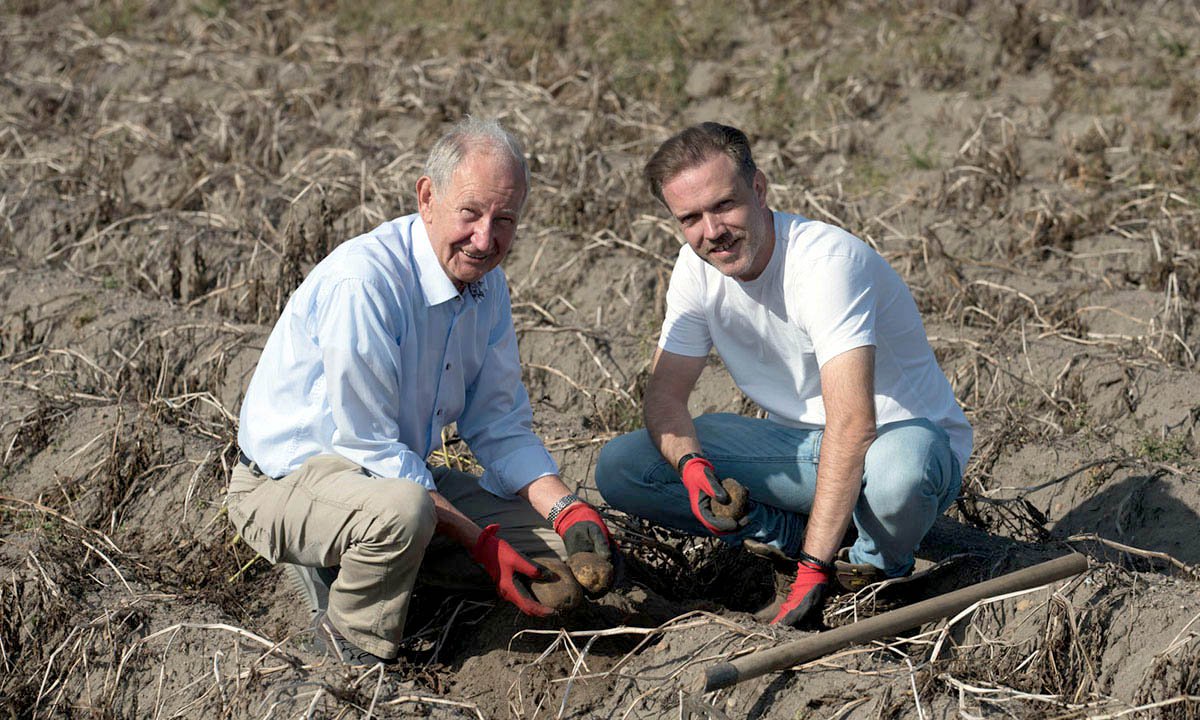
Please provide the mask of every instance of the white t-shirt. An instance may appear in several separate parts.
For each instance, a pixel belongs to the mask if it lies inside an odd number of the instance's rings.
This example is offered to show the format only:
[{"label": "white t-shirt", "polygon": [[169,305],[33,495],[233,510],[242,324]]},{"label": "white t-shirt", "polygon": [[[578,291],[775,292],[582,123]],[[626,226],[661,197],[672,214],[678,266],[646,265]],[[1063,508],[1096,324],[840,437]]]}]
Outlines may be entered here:
[{"label": "white t-shirt", "polygon": [[749,283],[722,275],[685,244],[681,249],[669,285],[666,314],[659,343],[661,349],[684,356],[704,357],[714,346],[740,389],[776,422],[794,427],[825,427],[819,370],[829,359],[856,347],[875,346],[875,414],[879,425],[920,417],[929,419],[947,431],[953,451],[963,469],[972,448],[972,430],[930,348],[918,310],[905,283],[876,251],[842,229],[795,215],[774,212],[776,243],[769,264],[760,276]]}]

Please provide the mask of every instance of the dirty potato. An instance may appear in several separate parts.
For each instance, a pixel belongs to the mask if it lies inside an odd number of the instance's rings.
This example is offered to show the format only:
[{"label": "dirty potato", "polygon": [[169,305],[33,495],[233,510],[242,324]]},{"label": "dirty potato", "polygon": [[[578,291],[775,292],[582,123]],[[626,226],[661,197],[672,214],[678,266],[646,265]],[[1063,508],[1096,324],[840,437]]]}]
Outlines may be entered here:
[{"label": "dirty potato", "polygon": [[713,500],[711,504],[712,512],[716,517],[723,518],[740,519],[747,513],[748,493],[745,488],[732,478],[724,478],[721,485],[729,495],[729,502],[722,504]]},{"label": "dirty potato", "polygon": [[583,590],[566,564],[556,558],[540,558],[536,561],[550,571],[544,578],[530,583],[534,597],[542,604],[559,612],[567,611],[580,605],[583,599]]},{"label": "dirty potato", "polygon": [[605,592],[611,588],[614,570],[612,564],[596,553],[588,552],[579,552],[570,556],[568,563],[574,576],[587,592],[594,594]]}]

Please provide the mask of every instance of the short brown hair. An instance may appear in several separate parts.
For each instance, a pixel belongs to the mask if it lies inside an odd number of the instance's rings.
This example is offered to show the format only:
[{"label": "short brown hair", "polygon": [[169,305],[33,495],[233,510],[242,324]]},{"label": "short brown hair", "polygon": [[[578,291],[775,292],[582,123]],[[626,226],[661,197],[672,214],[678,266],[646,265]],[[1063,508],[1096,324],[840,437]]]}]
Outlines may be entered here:
[{"label": "short brown hair", "polygon": [[663,142],[647,162],[643,174],[654,196],[665,205],[665,200],[662,193],[662,185],[683,171],[701,164],[716,154],[724,154],[734,162],[739,174],[748,184],[752,184],[757,168],[753,160],[747,136],[737,128],[713,122],[705,122],[687,128]]}]

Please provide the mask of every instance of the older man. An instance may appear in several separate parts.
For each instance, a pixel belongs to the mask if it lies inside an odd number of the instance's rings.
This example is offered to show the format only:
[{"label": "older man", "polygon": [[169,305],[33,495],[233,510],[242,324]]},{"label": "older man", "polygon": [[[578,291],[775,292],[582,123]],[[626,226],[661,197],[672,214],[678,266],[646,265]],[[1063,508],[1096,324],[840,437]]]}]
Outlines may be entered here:
[{"label": "older man", "polygon": [[[415,189],[419,213],[395,219],[341,245],[315,267],[290,299],[267,341],[242,405],[239,431],[240,461],[233,471],[227,499],[228,514],[246,543],[272,562],[284,562],[317,613],[318,638],[346,662],[359,665],[395,660],[412,589],[424,559],[427,570],[454,567],[464,548],[492,579],[500,596],[530,615],[543,616],[552,612],[531,597],[527,583],[543,571],[531,558],[589,551],[610,555],[610,534],[597,512],[565,488],[544,445],[531,431],[532,410],[521,379],[507,283],[499,266],[514,242],[530,179],[518,141],[495,122],[466,119],[435,144]],[[426,464],[427,455],[440,447],[442,429],[453,422],[485,470],[481,478]]]},{"label": "older man", "polygon": [[[767,177],[755,166],[746,136],[735,128],[706,122],[686,129],[663,143],[644,168],[651,189],[679,224],[685,240],[670,280],[665,319],[644,400],[645,429],[615,439],[603,448],[596,470],[597,485],[607,501],[619,509],[692,534],[713,534],[765,554],[783,555],[796,561],[796,575],[787,597],[778,599],[764,617],[774,623],[797,624],[819,608],[834,575],[834,560],[852,518],[858,538],[843,556],[849,572],[882,578],[910,573],[918,543],[957,495],[973,433],[928,345],[918,310],[905,284],[874,250],[839,228],[767,207]],[[768,412],[765,420],[720,413],[691,418],[687,400],[714,346],[742,392]],[[717,477],[733,477],[750,491],[750,512],[739,521],[715,516],[711,503],[728,501]]]}]

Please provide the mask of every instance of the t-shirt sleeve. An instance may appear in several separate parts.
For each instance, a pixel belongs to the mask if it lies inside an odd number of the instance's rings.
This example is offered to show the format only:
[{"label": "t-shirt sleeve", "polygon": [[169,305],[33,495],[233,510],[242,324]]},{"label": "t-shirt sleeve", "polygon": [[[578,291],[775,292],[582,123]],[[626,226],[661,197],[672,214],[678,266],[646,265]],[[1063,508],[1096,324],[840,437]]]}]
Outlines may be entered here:
[{"label": "t-shirt sleeve", "polygon": [[688,257],[691,251],[685,246],[681,251],[672,273],[667,294],[665,316],[658,345],[662,349],[675,354],[692,357],[705,357],[712,347],[712,340],[702,303],[703,281],[703,270],[697,257]]},{"label": "t-shirt sleeve", "polygon": [[801,317],[811,339],[818,366],[823,366],[830,359],[855,348],[876,345],[877,290],[864,259],[848,254],[830,254],[816,259],[804,273],[804,282],[800,283],[802,296],[799,304]]}]

